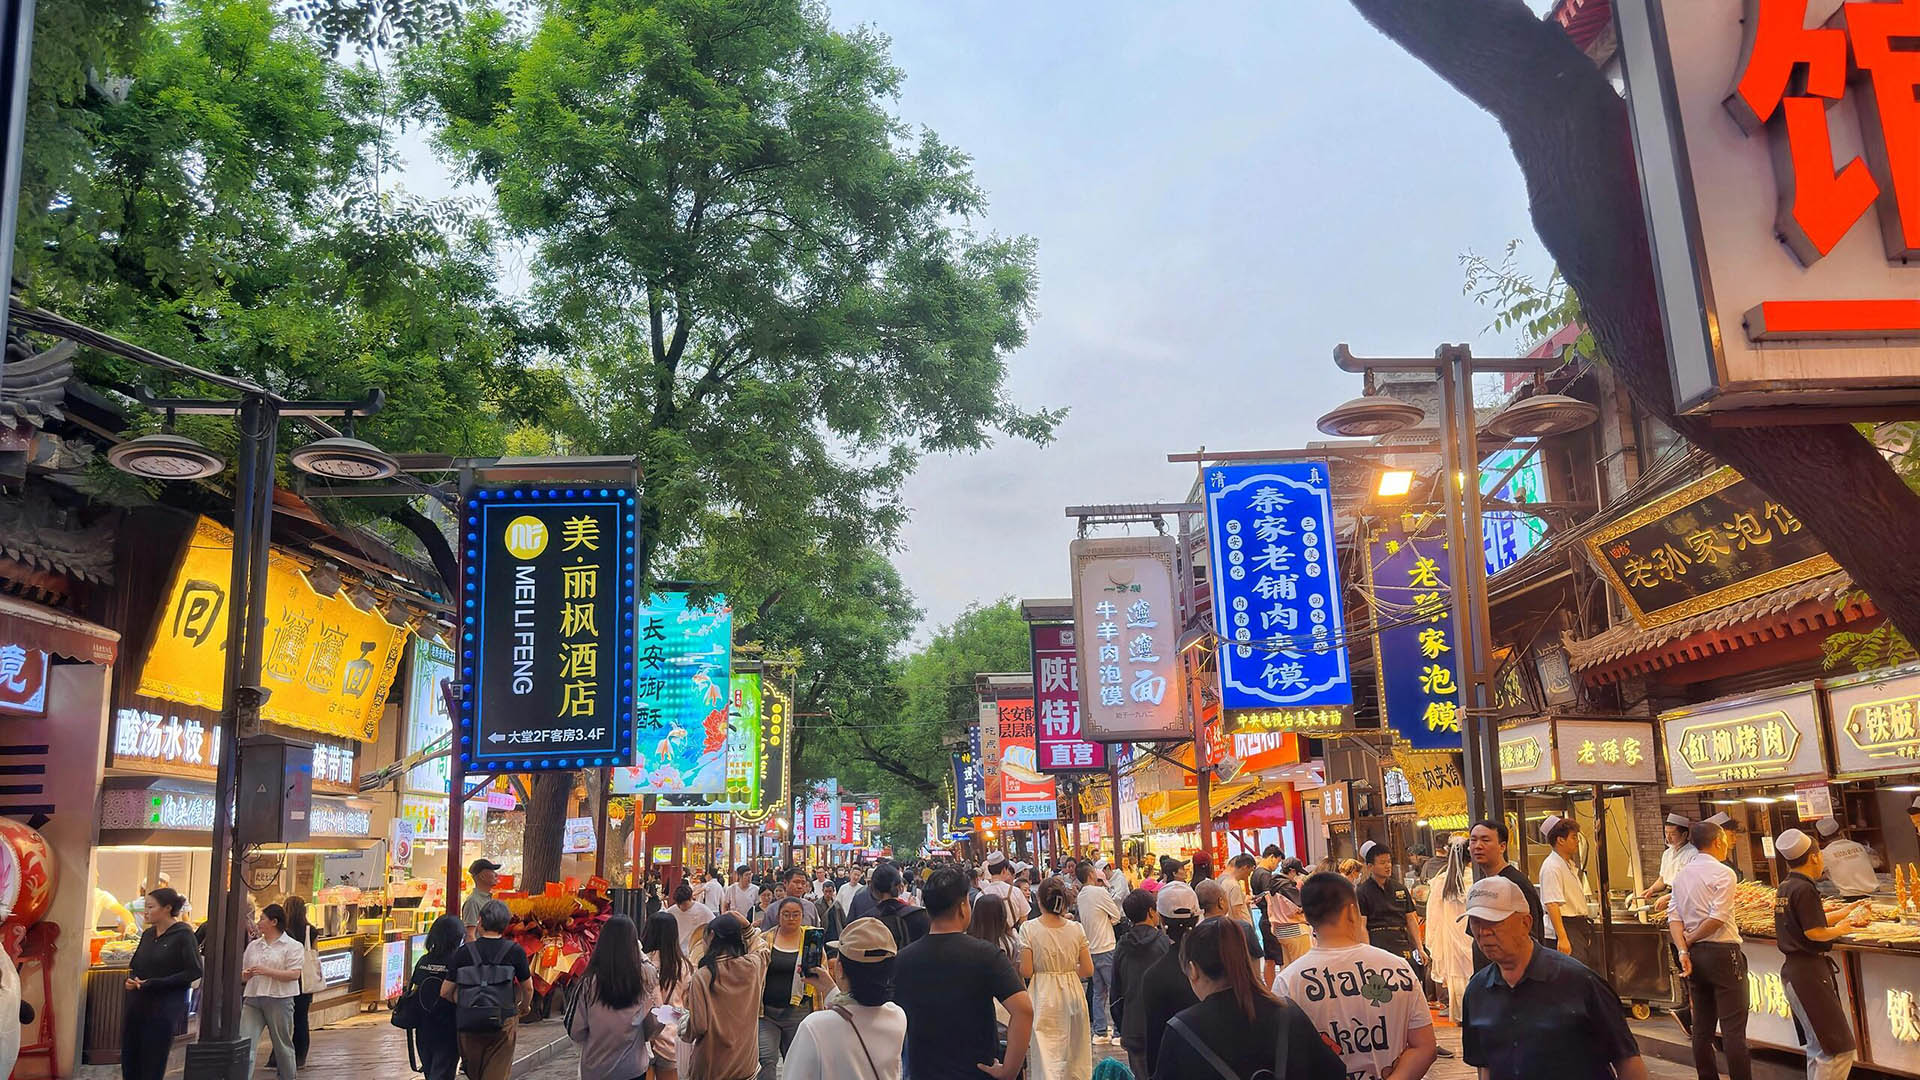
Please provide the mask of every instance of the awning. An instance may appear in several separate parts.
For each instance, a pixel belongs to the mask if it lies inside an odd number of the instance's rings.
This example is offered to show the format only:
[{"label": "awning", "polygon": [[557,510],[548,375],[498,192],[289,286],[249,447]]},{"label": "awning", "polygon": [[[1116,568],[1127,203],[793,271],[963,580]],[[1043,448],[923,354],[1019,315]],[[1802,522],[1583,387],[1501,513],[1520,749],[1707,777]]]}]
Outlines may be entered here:
[{"label": "awning", "polygon": [[1879,611],[1868,598],[1852,598],[1844,606],[1838,602],[1856,590],[1850,577],[1841,570],[1766,592],[1752,598],[1646,630],[1628,621],[1584,640],[1565,640],[1571,667],[1591,684],[1609,683],[1799,635],[1825,632],[1840,625],[1878,616]]},{"label": "awning", "polygon": [[[1197,792],[1189,790],[1160,792],[1141,797],[1140,804],[1147,829],[1159,831],[1175,831],[1197,827],[1199,818]],[[1247,801],[1246,796],[1257,792],[1261,785],[1257,783],[1238,783],[1217,787],[1210,791],[1210,817],[1222,817],[1234,807]]]},{"label": "awning", "polygon": [[99,625],[0,594],[0,642],[9,642],[30,649],[92,663],[110,664],[115,661],[120,633]]},{"label": "awning", "polygon": [[1227,817],[1227,824],[1230,829],[1282,828],[1290,824],[1288,806],[1292,792],[1288,790],[1279,790],[1230,811]]}]

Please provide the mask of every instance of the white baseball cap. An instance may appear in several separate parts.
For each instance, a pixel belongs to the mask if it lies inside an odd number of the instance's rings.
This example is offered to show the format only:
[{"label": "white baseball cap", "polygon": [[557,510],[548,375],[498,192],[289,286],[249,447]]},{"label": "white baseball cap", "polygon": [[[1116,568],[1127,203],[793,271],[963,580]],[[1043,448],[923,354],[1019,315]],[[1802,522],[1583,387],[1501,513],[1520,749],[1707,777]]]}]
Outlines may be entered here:
[{"label": "white baseball cap", "polygon": [[1842,826],[1835,818],[1828,816],[1820,819],[1816,822],[1816,828],[1820,836],[1824,838],[1831,838],[1840,832]]},{"label": "white baseball cap", "polygon": [[1788,859],[1797,859],[1805,855],[1813,845],[1813,839],[1800,829],[1794,828],[1783,831],[1775,840],[1775,850]]},{"label": "white baseball cap", "polygon": [[1197,917],[1200,911],[1200,906],[1193,888],[1186,883],[1175,880],[1163,884],[1158,891],[1156,899],[1156,907],[1161,917],[1182,919]]},{"label": "white baseball cap", "polygon": [[1667,825],[1683,828],[1689,828],[1693,821],[1678,813],[1669,813],[1664,820]]},{"label": "white baseball cap", "polygon": [[1001,851],[993,851],[987,855],[983,862],[983,866],[990,871],[996,870],[1007,862],[1007,855]]},{"label": "white baseball cap", "polygon": [[1493,876],[1474,883],[1467,894],[1465,918],[1475,918],[1487,922],[1502,922],[1514,915],[1530,913],[1530,908],[1524,895],[1516,884],[1505,877]]}]

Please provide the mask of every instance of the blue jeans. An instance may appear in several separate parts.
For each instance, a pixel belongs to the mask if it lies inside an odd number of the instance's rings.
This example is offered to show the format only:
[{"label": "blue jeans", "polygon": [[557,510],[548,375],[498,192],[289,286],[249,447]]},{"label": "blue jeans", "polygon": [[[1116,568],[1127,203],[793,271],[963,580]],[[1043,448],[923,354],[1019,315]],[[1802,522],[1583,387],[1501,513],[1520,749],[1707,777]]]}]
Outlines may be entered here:
[{"label": "blue jeans", "polygon": [[1092,955],[1094,974],[1089,982],[1092,1029],[1095,1036],[1106,1037],[1110,1027],[1109,1007],[1108,1003],[1111,995],[1116,950],[1108,951]]}]

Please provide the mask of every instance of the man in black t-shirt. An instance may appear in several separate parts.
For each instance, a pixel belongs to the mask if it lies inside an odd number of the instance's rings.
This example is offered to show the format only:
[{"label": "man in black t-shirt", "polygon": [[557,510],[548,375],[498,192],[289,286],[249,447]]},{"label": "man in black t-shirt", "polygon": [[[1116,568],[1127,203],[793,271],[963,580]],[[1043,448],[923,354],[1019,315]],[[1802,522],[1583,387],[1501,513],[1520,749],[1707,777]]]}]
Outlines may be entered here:
[{"label": "man in black t-shirt", "polygon": [[511,913],[504,902],[491,898],[478,909],[478,937],[454,951],[441,987],[441,998],[457,1004],[459,971],[470,965],[511,966],[516,990],[516,1018],[508,1020],[500,1031],[461,1031],[457,1036],[464,1074],[472,1080],[510,1080],[517,1036],[517,1016],[525,1013],[531,1001],[533,989],[528,958],[521,946],[503,936],[511,919]]},{"label": "man in black t-shirt", "polygon": [[1828,956],[1834,939],[1848,933],[1854,913],[1869,902],[1863,899],[1829,916],[1815,883],[1824,872],[1822,853],[1810,836],[1798,829],[1787,829],[1776,838],[1775,850],[1788,864],[1790,872],[1778,888],[1775,906],[1775,937],[1783,958],[1781,974],[1790,1008],[1808,1060],[1810,1076],[1846,1076],[1858,1052],[1853,1031],[1841,1002],[1836,969]]},{"label": "man in black t-shirt", "polygon": [[[928,934],[898,953],[894,972],[895,1001],[908,1016],[905,1049],[906,1075],[913,1080],[1013,1080],[1025,1063],[1032,1028],[1034,1004],[1009,956],[994,945],[965,933],[971,918],[967,877],[954,868],[944,867],[929,877],[922,894],[931,925]],[[1000,1001],[1009,1014],[1005,1054],[1001,1056],[993,1004]]]},{"label": "man in black t-shirt", "polygon": [[[1544,912],[1537,889],[1521,870],[1506,861],[1509,832],[1503,821],[1483,820],[1473,826],[1468,835],[1469,856],[1479,879],[1494,876],[1505,877],[1517,886],[1528,905],[1531,919],[1530,933],[1536,942],[1544,943]],[[1473,966],[1476,972],[1487,965],[1488,960],[1476,941],[1472,950]]]}]

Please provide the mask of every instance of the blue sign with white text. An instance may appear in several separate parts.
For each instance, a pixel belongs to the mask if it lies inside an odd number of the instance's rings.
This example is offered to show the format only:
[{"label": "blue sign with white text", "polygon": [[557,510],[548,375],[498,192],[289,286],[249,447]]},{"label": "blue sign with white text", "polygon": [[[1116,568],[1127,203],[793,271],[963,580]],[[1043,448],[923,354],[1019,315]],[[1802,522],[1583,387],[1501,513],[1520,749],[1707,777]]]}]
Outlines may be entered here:
[{"label": "blue sign with white text", "polygon": [[1212,565],[1214,621],[1222,644],[1218,657],[1223,709],[1350,705],[1352,696],[1328,465],[1322,462],[1291,462],[1259,465],[1213,466],[1205,471],[1205,496]]},{"label": "blue sign with white text", "polygon": [[1457,635],[1444,519],[1434,514],[1411,514],[1387,519],[1373,529],[1367,543],[1370,590],[1376,627],[1376,651],[1383,722],[1417,750],[1463,749]]}]

